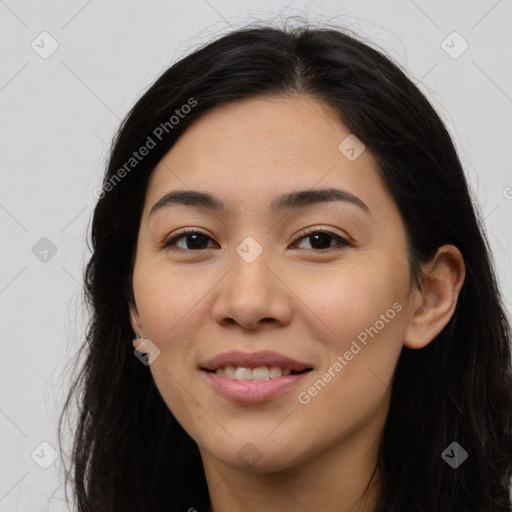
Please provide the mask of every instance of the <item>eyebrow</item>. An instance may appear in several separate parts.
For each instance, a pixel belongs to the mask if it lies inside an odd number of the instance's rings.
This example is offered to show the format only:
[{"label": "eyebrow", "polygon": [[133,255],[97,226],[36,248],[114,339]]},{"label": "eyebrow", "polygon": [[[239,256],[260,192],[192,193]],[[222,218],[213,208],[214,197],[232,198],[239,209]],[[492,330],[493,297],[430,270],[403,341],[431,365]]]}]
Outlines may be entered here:
[{"label": "eyebrow", "polygon": [[[371,214],[369,207],[358,197],[345,190],[333,188],[327,188],[325,189],[313,189],[294,191],[290,193],[286,193],[276,198],[271,202],[270,207],[271,211],[275,214],[285,211],[295,210],[307,206],[328,202],[339,201],[353,204],[357,206],[367,213]],[[168,193],[155,203],[151,209],[149,215],[150,216],[157,211],[165,207],[169,207],[180,204],[195,207],[203,208],[221,213],[226,213],[227,209],[225,204],[213,195],[204,192],[193,190],[176,190]]]}]

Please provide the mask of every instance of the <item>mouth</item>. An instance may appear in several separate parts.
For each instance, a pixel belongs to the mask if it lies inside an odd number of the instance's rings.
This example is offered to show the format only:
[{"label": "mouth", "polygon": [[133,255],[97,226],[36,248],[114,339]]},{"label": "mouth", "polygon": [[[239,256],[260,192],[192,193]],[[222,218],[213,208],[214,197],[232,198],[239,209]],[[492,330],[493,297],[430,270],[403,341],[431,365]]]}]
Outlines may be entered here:
[{"label": "mouth", "polygon": [[274,377],[270,378],[270,371],[266,368],[269,378],[261,379],[252,379],[255,371],[257,376],[263,377],[264,372],[260,372],[260,366],[254,369],[242,368],[238,367],[235,371],[235,378],[223,375],[219,375],[216,370],[201,370],[206,380],[207,385],[223,398],[231,402],[244,404],[260,402],[264,402],[278,397],[298,386],[305,379],[312,370],[308,369],[294,373],[290,370],[288,375],[277,376],[277,370]]},{"label": "mouth", "polygon": [[204,362],[200,365],[200,369],[234,380],[263,380],[279,378],[284,376],[301,374],[312,370],[314,365],[271,351],[262,351],[250,353],[239,351],[232,351],[220,354]]},{"label": "mouth", "polygon": [[214,373],[219,376],[232,380],[245,381],[261,381],[280,378],[284,376],[297,375],[312,371],[312,368],[308,368],[301,370],[295,370],[288,368],[284,368],[277,366],[261,366],[254,368],[250,368],[241,366],[227,365],[229,366],[220,367],[213,370],[202,368],[205,371],[209,373]]},{"label": "mouth", "polygon": [[222,397],[232,402],[245,403],[266,401],[279,396],[297,386],[315,369],[313,364],[304,362],[270,351],[265,351],[250,353],[238,351],[233,351],[217,355],[213,358],[202,363],[199,368],[206,379],[207,384]]}]

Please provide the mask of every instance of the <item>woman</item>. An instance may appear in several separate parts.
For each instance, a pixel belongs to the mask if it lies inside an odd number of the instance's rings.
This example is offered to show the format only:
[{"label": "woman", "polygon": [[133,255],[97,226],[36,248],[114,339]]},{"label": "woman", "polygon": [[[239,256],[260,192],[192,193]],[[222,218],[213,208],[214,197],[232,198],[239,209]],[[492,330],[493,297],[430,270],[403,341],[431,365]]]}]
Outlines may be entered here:
[{"label": "woman", "polygon": [[486,512],[510,511],[509,484],[512,467],[512,393],[510,333],[481,221],[477,218],[464,173],[448,132],[428,101],[393,62],[343,30],[301,28],[284,30],[263,26],[234,31],[199,49],[171,66],[136,103],[117,133],[92,223],[92,254],[85,275],[87,301],[93,307],[82,369],[70,392],[61,420],[76,395],[80,413],[73,446],[74,495],[77,511],[245,511]]}]

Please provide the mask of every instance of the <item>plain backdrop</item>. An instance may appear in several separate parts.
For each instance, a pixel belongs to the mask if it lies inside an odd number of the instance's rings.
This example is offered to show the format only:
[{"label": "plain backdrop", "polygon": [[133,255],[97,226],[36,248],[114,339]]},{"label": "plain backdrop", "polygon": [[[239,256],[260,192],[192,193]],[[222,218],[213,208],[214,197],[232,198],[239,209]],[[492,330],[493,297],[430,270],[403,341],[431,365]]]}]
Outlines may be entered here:
[{"label": "plain backdrop", "polygon": [[348,27],[377,44],[402,66],[434,105],[452,134],[486,226],[508,312],[512,302],[512,231],[510,223],[512,209],[511,143],[512,139],[512,4],[511,0],[449,1],[404,0],[390,1],[233,1],[223,0],[157,1],[114,1],[86,0],[35,2],[0,0],[0,115],[0,174],[0,512],[48,510],[56,512],[65,510],[61,459],[53,460],[58,416],[69,381],[69,362],[82,342],[87,319],[81,293],[83,268],[90,254],[85,240],[95,202],[93,190],[100,185],[113,132],[135,101],[166,68],[200,44],[227,31],[258,20],[275,21],[291,16]]}]

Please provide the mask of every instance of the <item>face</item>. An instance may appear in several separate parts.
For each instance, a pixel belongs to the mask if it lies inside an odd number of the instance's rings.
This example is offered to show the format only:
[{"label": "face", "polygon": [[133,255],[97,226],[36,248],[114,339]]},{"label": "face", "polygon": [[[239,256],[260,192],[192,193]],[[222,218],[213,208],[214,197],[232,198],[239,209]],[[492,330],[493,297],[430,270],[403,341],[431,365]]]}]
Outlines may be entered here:
[{"label": "face", "polygon": [[[370,150],[361,148],[328,105],[308,96],[274,97],[237,101],[214,109],[190,126],[152,172],[139,232],[133,281],[136,304],[132,309],[132,327],[161,351],[148,367],[163,399],[182,426],[197,443],[203,456],[231,467],[251,466],[253,471],[281,470],[301,464],[323,453],[335,451],[358,432],[374,438],[383,426],[389,405],[391,379],[402,347],[410,309],[410,281],[404,224],[394,200],[377,173],[375,160]],[[196,191],[213,196],[211,203],[182,197],[174,200],[167,194],[178,191]],[[300,191],[304,194],[279,201],[281,197]]]}]

